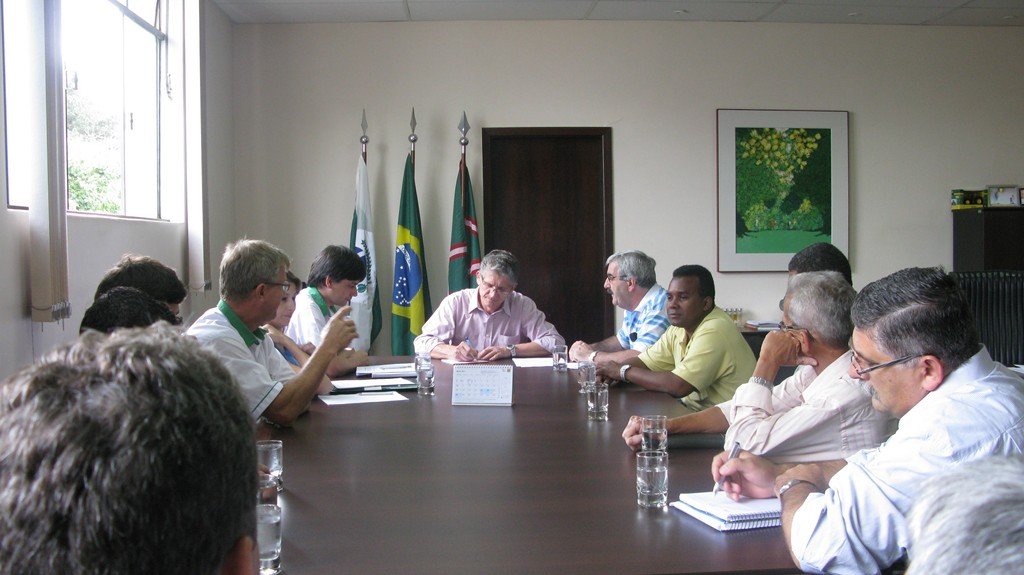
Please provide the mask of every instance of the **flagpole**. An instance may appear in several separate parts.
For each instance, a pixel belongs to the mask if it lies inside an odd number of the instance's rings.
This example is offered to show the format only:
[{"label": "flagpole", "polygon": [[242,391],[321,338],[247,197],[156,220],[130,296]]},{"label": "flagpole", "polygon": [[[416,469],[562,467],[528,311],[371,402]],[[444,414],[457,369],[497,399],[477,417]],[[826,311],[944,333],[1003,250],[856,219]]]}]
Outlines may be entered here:
[{"label": "flagpole", "polygon": [[366,162],[367,158],[367,144],[369,140],[366,134],[368,126],[366,118],[365,109],[363,109],[362,116],[361,126],[363,134],[360,138],[361,148],[361,153],[364,163]]},{"label": "flagpole", "polygon": [[411,133],[408,138],[410,145],[410,153],[412,157],[413,165],[415,162],[415,145],[418,138],[415,132],[416,126],[417,124],[415,116],[415,109],[413,106],[412,111],[411,119],[410,121]]},{"label": "flagpole", "polygon": [[465,111],[463,111],[462,117],[460,122],[458,128],[461,133],[461,137],[459,141],[461,148],[461,153],[459,177],[460,187],[462,194],[462,203],[465,207],[465,174],[467,169],[466,164],[466,149],[469,141],[466,135],[470,128]]}]

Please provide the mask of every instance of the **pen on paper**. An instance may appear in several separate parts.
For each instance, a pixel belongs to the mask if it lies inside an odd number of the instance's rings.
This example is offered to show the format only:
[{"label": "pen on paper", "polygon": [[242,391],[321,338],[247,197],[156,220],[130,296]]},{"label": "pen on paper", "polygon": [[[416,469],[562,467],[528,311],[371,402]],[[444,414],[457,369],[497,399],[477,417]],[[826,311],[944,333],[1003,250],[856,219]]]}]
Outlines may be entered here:
[{"label": "pen on paper", "polygon": [[[740,445],[738,441],[736,441],[733,446],[729,453],[728,460],[735,459],[739,454],[740,450]],[[722,477],[715,484],[713,489],[712,494],[715,495],[721,490],[722,486]]]}]

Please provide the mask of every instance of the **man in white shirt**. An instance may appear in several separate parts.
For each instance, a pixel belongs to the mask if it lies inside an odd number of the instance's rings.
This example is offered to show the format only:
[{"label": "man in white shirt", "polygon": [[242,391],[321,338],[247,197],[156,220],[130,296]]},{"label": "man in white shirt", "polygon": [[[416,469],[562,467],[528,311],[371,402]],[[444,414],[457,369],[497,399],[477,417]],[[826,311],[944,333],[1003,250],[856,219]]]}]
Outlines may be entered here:
[{"label": "man in white shirt", "polygon": [[598,357],[622,363],[638,355],[656,342],[669,326],[665,308],[667,296],[666,290],[656,283],[655,260],[640,251],[627,251],[611,255],[606,262],[606,276],[604,287],[611,297],[612,303],[625,311],[623,321],[617,333],[601,341],[589,344],[577,340],[568,351],[573,361],[585,360],[596,361]]},{"label": "man in white shirt", "polygon": [[940,268],[908,268],[867,285],[858,296],[851,311],[854,325],[850,374],[871,385],[874,408],[900,418],[898,431],[879,448],[863,450],[846,459],[795,465],[778,464],[746,452],[733,460],[721,453],[713,460],[712,473],[731,497],[781,498],[783,532],[795,562],[804,571],[838,573],[878,573],[905,556],[910,545],[906,517],[925,479],[969,461],[995,455],[1020,454],[1024,443],[1024,381],[992,359],[979,340],[967,300],[953,278]]},{"label": "man in white shirt", "polygon": [[264,417],[276,425],[290,425],[306,408],[315,395],[331,392],[331,384],[324,374],[331,360],[357,336],[355,325],[348,317],[349,308],[343,308],[333,315],[327,323],[322,344],[316,349],[304,367],[296,374],[260,326],[274,319],[279,304],[286,297],[291,285],[285,276],[291,260],[280,249],[264,241],[243,239],[227,246],[220,267],[220,302],[197,320],[186,332],[220,357],[240,387],[253,417]]},{"label": "man in white shirt", "polygon": [[[285,332],[299,347],[308,344],[319,347],[323,340],[323,331],[328,321],[340,308],[348,305],[357,292],[358,284],[366,277],[366,266],[360,257],[349,247],[330,245],[322,250],[313,261],[307,281],[308,287],[297,294],[295,300],[296,307]],[[369,363],[366,351],[345,350],[332,359],[327,369],[328,377],[338,377],[353,371],[357,367]]]}]

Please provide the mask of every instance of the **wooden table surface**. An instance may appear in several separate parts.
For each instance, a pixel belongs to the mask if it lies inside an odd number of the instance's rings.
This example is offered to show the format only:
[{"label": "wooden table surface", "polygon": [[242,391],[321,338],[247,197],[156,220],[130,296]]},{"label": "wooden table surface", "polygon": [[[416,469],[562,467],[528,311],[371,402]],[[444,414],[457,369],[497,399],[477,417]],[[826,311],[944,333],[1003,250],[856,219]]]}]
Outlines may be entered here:
[{"label": "wooden table surface", "polygon": [[[610,389],[609,422],[587,421],[584,396],[578,393],[574,372],[555,373],[549,368],[515,368],[513,407],[451,406],[451,367],[436,360],[436,396],[426,398],[404,391],[407,401],[329,407],[317,400],[292,429],[260,429],[259,435],[284,440],[284,488],[279,497],[284,514],[282,564],[288,575],[340,573],[795,573],[779,528],[721,533],[674,509],[650,510],[636,507],[634,455],[619,436],[629,415],[656,413],[678,415],[679,406],[670,396],[630,386]],[[714,449],[669,450],[669,500],[684,492],[711,490],[710,463]],[[374,358],[376,363],[407,361],[411,358]]]}]

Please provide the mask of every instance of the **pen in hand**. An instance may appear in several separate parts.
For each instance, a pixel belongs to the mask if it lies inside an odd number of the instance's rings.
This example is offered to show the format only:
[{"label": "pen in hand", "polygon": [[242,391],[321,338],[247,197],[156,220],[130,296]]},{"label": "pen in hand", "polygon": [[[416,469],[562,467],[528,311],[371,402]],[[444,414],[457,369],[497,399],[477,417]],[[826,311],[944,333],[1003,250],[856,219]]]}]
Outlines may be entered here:
[{"label": "pen in hand", "polygon": [[[736,458],[741,450],[740,445],[738,441],[736,441],[733,446],[729,453],[728,460],[731,460]],[[722,486],[722,482],[724,478],[720,478],[715,484],[713,488],[712,494],[715,495],[721,490]]]}]

